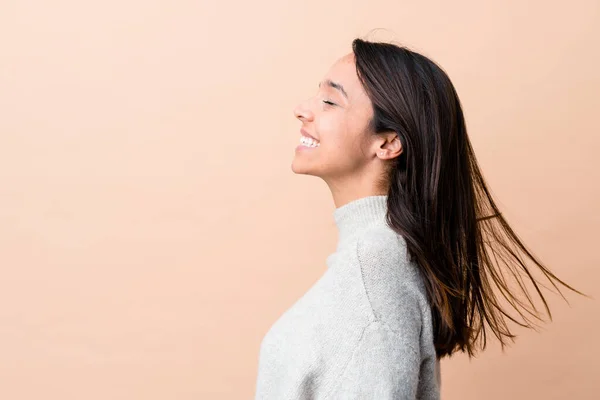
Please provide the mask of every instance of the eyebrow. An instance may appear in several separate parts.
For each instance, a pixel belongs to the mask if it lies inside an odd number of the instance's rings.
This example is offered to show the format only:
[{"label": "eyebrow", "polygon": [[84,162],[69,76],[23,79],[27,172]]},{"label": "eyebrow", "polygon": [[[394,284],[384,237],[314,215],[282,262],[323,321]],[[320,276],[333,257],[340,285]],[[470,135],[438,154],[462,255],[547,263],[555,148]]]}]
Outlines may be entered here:
[{"label": "eyebrow", "polygon": [[[338,90],[348,99],[348,96],[344,88],[341,84],[334,82],[328,79],[324,81],[327,85],[334,88]],[[319,88],[321,85],[321,83],[319,83]]]}]

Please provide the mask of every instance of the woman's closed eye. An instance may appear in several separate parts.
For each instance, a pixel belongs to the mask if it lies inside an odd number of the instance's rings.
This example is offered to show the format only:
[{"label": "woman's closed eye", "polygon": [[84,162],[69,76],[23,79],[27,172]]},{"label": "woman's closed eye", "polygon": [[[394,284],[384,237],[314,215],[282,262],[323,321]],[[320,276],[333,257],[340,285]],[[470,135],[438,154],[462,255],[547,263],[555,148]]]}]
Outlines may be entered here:
[{"label": "woman's closed eye", "polygon": [[332,102],[327,100],[323,100],[323,103],[330,105],[336,105],[336,104]]}]

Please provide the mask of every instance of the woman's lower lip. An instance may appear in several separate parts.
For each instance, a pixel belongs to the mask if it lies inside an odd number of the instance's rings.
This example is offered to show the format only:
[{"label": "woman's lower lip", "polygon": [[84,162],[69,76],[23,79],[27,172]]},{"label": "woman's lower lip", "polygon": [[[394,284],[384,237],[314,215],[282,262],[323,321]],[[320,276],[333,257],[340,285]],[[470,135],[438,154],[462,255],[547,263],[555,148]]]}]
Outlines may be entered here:
[{"label": "woman's lower lip", "polygon": [[296,151],[301,150],[309,150],[319,148],[317,147],[311,147],[305,146],[301,144],[296,147]]}]

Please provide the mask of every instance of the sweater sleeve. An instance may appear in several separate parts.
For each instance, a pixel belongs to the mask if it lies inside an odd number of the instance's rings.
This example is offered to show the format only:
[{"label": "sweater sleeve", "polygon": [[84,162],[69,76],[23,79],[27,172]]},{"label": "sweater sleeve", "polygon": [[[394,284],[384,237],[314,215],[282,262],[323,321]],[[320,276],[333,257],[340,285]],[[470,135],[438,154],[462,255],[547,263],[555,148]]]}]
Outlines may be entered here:
[{"label": "sweater sleeve", "polygon": [[345,399],[352,400],[367,399],[390,400],[416,400],[420,363],[420,358],[417,347],[401,334],[392,330],[383,322],[375,320],[366,327],[348,363],[326,399]]},{"label": "sweater sleeve", "polygon": [[[409,269],[404,263],[405,254],[402,247],[398,246],[397,236],[386,231],[373,231],[359,239],[357,251],[366,292],[374,312],[374,318],[365,328],[346,364],[326,398],[329,400],[340,399],[416,400],[417,396],[421,362],[420,339],[422,323],[419,295],[415,288],[408,283],[408,275],[400,275]],[[382,319],[383,315],[394,320],[388,321]]]}]

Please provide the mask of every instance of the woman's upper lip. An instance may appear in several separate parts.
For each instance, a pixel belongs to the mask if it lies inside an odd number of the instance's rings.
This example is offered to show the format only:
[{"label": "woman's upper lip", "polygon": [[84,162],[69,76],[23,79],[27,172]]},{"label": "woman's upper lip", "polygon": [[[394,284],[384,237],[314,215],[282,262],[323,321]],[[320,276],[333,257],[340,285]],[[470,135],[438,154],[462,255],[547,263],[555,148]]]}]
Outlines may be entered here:
[{"label": "woman's upper lip", "polygon": [[307,137],[309,137],[315,140],[319,140],[318,139],[311,135],[303,128],[302,127],[300,131],[301,133],[301,134]]}]

